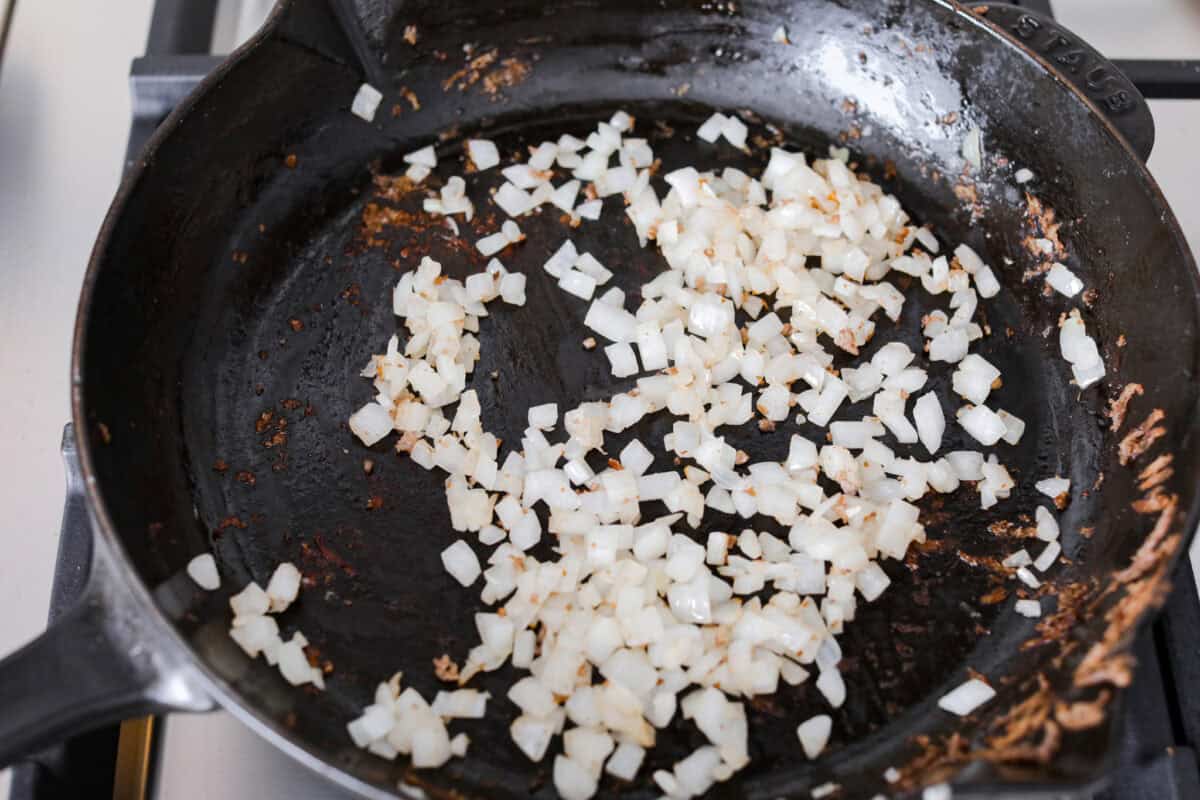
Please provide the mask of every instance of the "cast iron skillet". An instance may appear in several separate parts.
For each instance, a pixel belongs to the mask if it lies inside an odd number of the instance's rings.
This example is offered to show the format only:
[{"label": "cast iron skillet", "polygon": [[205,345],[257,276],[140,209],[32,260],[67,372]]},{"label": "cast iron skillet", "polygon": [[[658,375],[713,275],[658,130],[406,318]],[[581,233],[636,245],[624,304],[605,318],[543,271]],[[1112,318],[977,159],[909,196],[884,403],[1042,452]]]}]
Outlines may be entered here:
[{"label": "cast iron skillet", "polygon": [[[566,0],[491,4],[441,2],[360,2],[356,12],[387,99],[373,126],[347,112],[364,72],[323,2],[282,2],[260,36],[229,59],[160,129],[127,179],[102,230],[84,285],[74,353],[74,419],[96,538],[87,600],[43,637],[0,664],[0,761],[10,762],[58,737],[126,715],[225,706],[305,765],[360,793],[495,798],[552,795],[547,765],[528,763],[508,740],[507,669],[477,682],[494,695],[488,720],[452,726],[472,736],[470,757],[427,773],[356,751],[343,726],[396,668],[427,696],[438,688],[429,661],[444,652],[461,659],[473,641],[476,598],[455,586],[439,565],[449,523],[437,481],[382,444],[368,452],[347,432],[346,417],[373,392],[357,371],[397,327],[388,298],[399,273],[430,253],[458,276],[483,266],[470,243],[500,223],[481,186],[473,190],[482,215],[462,240],[417,212],[421,194],[385,176],[400,168],[399,154],[439,138],[440,180],[460,170],[462,138],[480,133],[510,152],[561,130],[585,131],[620,106],[635,114],[666,165],[763,163],[692,139],[695,125],[713,109],[743,109],[759,137],[818,154],[838,144],[947,242],[967,241],[999,270],[1007,291],[989,305],[983,351],[1007,376],[996,402],[1030,423],[1021,445],[998,450],[1020,483],[1011,500],[983,513],[972,491],[923,509],[931,544],[886,568],[895,583],[842,636],[849,701],[836,714],[831,749],[818,763],[800,758],[795,724],[826,707],[810,684],[750,703],[753,764],[713,797],[792,797],[833,779],[853,798],[885,790],[884,769],[901,770],[900,791],[954,775],[961,795],[1055,793],[1098,781],[1109,765],[1117,689],[1130,680],[1129,641],[1166,592],[1171,568],[1196,522],[1197,276],[1179,228],[1144,166],[1153,128],[1138,93],[1087,47],[1037,18],[994,6],[984,18],[939,0],[753,0],[719,3]],[[567,232],[554,214],[521,220],[530,240],[506,259],[530,277],[529,304],[487,318],[474,379],[490,429],[512,441],[532,400],[567,406],[612,392],[603,357],[580,349],[583,307],[548,283],[539,265]],[[301,566],[308,585],[282,627],[303,630],[332,671],[324,694],[289,688],[265,663],[247,660],[227,637],[227,594],[287,559]],[[1020,589],[995,563],[1021,543],[1004,525],[1039,502],[1032,483],[1057,472],[1073,479],[1072,500],[1062,515],[1065,557],[1042,591],[1049,614],[1038,625],[1011,612]],[[573,230],[574,241],[612,266],[629,293],[661,266],[610,205],[605,222]],[[1109,373],[1099,387],[1076,391],[1057,350],[1055,322],[1077,304],[1102,348]],[[634,786],[604,780],[604,795],[653,796],[649,775],[701,743],[688,724],[665,731]],[[1034,240],[1045,238],[1094,291],[1071,303],[1022,276],[1047,261]],[[987,675],[999,698],[965,721],[936,710],[936,699],[971,670]],[[182,573],[191,556],[213,549],[225,582],[216,594],[201,593]],[[757,459],[782,458],[791,424],[770,435],[743,431],[736,443]],[[986,165],[976,173],[963,164],[961,141],[973,126],[982,130]],[[1144,387],[1122,417],[1109,403],[1132,383]],[[657,441],[668,421],[654,418],[628,434]],[[932,306],[914,291],[901,330]],[[736,521],[715,515],[704,528],[741,529]],[[1025,187],[1013,181],[1019,166],[1037,176]],[[950,370],[934,368],[933,382],[943,388]],[[973,446],[951,432],[947,448]],[[771,41],[782,24],[792,43]]]}]

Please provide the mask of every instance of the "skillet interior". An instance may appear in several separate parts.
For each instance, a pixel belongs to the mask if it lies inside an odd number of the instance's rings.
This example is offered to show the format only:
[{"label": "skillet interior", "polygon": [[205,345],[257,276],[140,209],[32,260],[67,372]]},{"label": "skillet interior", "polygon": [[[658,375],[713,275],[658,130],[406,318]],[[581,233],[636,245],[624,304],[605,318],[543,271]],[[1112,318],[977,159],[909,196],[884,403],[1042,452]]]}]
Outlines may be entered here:
[{"label": "skillet interior", "polygon": [[[1136,380],[1147,388],[1131,412],[1138,421],[1153,406],[1166,410],[1178,477],[1170,487],[1190,506],[1194,456],[1186,445],[1195,401],[1195,281],[1183,241],[1144,172],[1077,100],[1014,49],[935,3],[813,2],[701,7],[685,4],[523,4],[475,15],[447,3],[411,5],[376,28],[396,81],[420,99],[372,128],[346,113],[359,79],[310,50],[270,40],[255,48],[160,141],[105,249],[85,333],[82,386],[94,445],[103,421],[113,441],[91,449],[101,493],[129,554],[202,659],[253,711],[321,757],[370,784],[393,787],[405,770],[353,750],[342,726],[397,667],[426,695],[437,689],[428,662],[444,651],[461,658],[474,638],[472,593],[459,589],[439,566],[449,521],[437,480],[379,446],[369,454],[348,433],[344,421],[372,392],[357,372],[396,328],[389,292],[402,270],[429,252],[459,277],[485,260],[418,214],[366,236],[361,225],[366,204],[412,210],[419,197],[381,200],[367,164],[389,173],[401,154],[448,130],[439,175],[456,174],[461,137],[484,131],[507,152],[567,129],[585,131],[620,105],[639,117],[639,134],[653,135],[650,119],[670,121],[677,132],[653,143],[665,166],[763,162],[695,142],[689,135],[711,107],[747,109],[777,126],[788,145],[822,156],[830,144],[847,144],[862,167],[948,242],[967,241],[993,263],[1008,290],[986,310],[993,332],[980,351],[1006,374],[997,402],[1030,423],[1021,445],[998,451],[1021,484],[1012,499],[985,515],[970,491],[926,512],[931,538],[944,546],[887,568],[896,584],[843,635],[850,700],[835,716],[832,754],[815,766],[799,763],[794,724],[825,706],[810,684],[753,705],[752,767],[715,796],[775,797],[835,778],[853,793],[879,789],[882,770],[909,758],[908,736],[952,727],[932,702],[970,666],[1017,692],[1035,669],[1062,680],[1061,641],[1013,655],[1034,628],[1005,604],[984,604],[995,575],[955,555],[1004,555],[1020,545],[986,531],[989,522],[1033,509],[1035,480],[1057,472],[1086,487],[1103,471],[1104,489],[1077,499],[1062,518],[1067,557],[1050,590],[1107,577],[1135,552],[1148,525],[1128,508],[1136,494],[1102,430],[1100,392],[1073,392],[1048,329],[1069,305],[1020,280],[1029,263],[1027,207],[1010,176],[1019,165],[1037,173],[1034,189],[1058,213],[1072,268],[1100,291],[1096,307],[1085,315],[1110,363],[1109,389]],[[551,286],[539,266],[568,231],[552,214],[520,221],[530,240],[504,261],[530,276],[530,304],[484,321],[482,359],[473,375],[490,429],[514,442],[529,404],[556,399],[562,408],[612,392],[603,355],[581,350],[583,305]],[[225,591],[203,598],[177,576],[184,563],[213,542],[228,587],[266,578],[277,561],[294,560],[315,584],[283,622],[302,631],[335,666],[329,691],[317,697],[287,687],[263,663],[249,664],[226,638]],[[432,792],[494,797],[550,794],[546,769],[527,763],[508,739],[504,670],[482,684],[494,694],[489,721],[451,726],[472,736],[472,756],[437,773],[413,776]],[[629,295],[660,267],[609,202],[604,220],[569,234],[613,269]],[[1052,783],[1094,774],[1104,748],[1079,745],[1050,767],[1029,767],[1023,775]],[[969,187],[962,179],[961,138],[971,126],[982,128],[990,165]],[[700,743],[690,724],[665,735],[642,773],[665,766]],[[755,459],[782,458],[793,424],[768,435],[744,431],[741,446]],[[497,49],[493,68],[443,84],[465,65],[462,42],[475,41],[473,57]],[[916,291],[906,303],[904,329],[933,306]],[[635,430],[644,441],[658,440],[669,425],[659,417]],[[400,39],[404,24],[420,20],[416,47]],[[770,32],[785,23],[793,44],[774,44]],[[1101,630],[1097,619],[1072,631],[1083,640]],[[745,527],[718,515],[705,529]],[[936,386],[949,380],[945,367],[930,370]],[[973,188],[983,219],[963,201]],[[644,782],[622,794],[651,795]],[[897,333],[884,326],[876,347]],[[861,416],[865,403],[838,415]]]}]

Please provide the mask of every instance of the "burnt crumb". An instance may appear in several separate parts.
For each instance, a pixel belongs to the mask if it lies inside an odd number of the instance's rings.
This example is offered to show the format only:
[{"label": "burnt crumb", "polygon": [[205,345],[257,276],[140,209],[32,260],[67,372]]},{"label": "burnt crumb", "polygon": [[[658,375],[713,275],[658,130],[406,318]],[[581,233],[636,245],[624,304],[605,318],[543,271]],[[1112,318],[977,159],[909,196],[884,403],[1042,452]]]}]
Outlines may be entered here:
[{"label": "burnt crumb", "polygon": [[380,510],[383,506],[384,502],[382,497],[378,495],[371,495],[366,504],[366,509],[370,511]]},{"label": "burnt crumb", "polygon": [[1125,420],[1129,404],[1133,397],[1144,393],[1144,387],[1137,383],[1128,383],[1122,390],[1118,396],[1110,402],[1107,415],[1110,420],[1109,430],[1114,433],[1119,430]]},{"label": "burnt crumb", "polygon": [[366,475],[370,475],[373,473],[375,464],[372,459],[364,459],[362,466],[363,470]]},{"label": "burnt crumb", "polygon": [[1150,514],[1159,513],[1169,506],[1173,501],[1173,496],[1166,493],[1159,487],[1155,487],[1147,495],[1131,504],[1133,509],[1140,514]]},{"label": "burnt crumb", "polygon": [[597,345],[597,343],[594,337],[587,337],[582,342],[582,348],[589,351],[594,350]]},{"label": "burnt crumb", "polygon": [[248,255],[245,251],[236,250],[231,253],[231,260],[240,265],[242,265],[246,263],[248,259]]},{"label": "burnt crumb", "polygon": [[979,602],[984,605],[993,605],[1001,603],[1008,597],[1008,591],[1005,587],[1001,586],[993,589],[979,598]]},{"label": "burnt crumb", "polygon": [[256,396],[261,396],[265,391],[265,386],[261,383],[255,385],[254,389]]},{"label": "burnt crumb", "polygon": [[1113,695],[1111,691],[1105,689],[1100,692],[1098,697],[1091,701],[1079,701],[1069,704],[1059,701],[1055,706],[1054,719],[1065,729],[1071,731],[1078,731],[1092,728],[1100,724],[1105,719],[1105,709]]},{"label": "burnt crumb", "polygon": [[443,654],[433,660],[435,675],[438,679],[444,682],[458,682],[460,675],[460,671],[458,666],[448,654]]},{"label": "burnt crumb", "polygon": [[[1026,524],[1022,526],[1011,520],[1005,519],[993,521],[988,527],[988,530],[992,535],[1013,538],[1036,538],[1036,526]],[[1021,521],[1028,522],[1028,516]]]},{"label": "burnt crumb", "polygon": [[258,352],[258,356],[261,360],[265,361],[269,356],[269,351],[264,349]]},{"label": "burnt crumb", "polygon": [[498,51],[493,49],[473,58],[464,66],[444,80],[442,85],[443,91],[448,91],[452,88],[464,91],[479,82],[483,76],[483,71],[492,65],[498,59]]},{"label": "burnt crumb", "polygon": [[396,453],[410,453],[415,446],[423,438],[419,432],[409,431],[404,431],[395,446]]},{"label": "burnt crumb", "polygon": [[292,153],[287,155],[284,162],[288,169],[295,169],[298,163],[298,159],[296,154]]},{"label": "burnt crumb", "polygon": [[218,530],[223,531],[231,527],[239,529],[245,529],[249,526],[238,516],[232,515],[221,520],[218,525]]},{"label": "burnt crumb", "polygon": [[529,63],[514,58],[510,58],[502,60],[499,66],[485,77],[483,83],[484,91],[495,98],[503,88],[512,87],[526,80],[531,70]]},{"label": "burnt crumb", "polygon": [[108,426],[101,421],[97,426],[100,437],[103,443],[106,445],[110,444],[112,440],[111,432]]},{"label": "burnt crumb", "polygon": [[1161,409],[1155,408],[1142,423],[1128,433],[1121,441],[1118,448],[1118,456],[1120,465],[1127,465],[1142,455],[1160,438],[1166,434],[1166,428],[1159,424],[1166,415]]},{"label": "burnt crumb", "polygon": [[301,407],[302,403],[298,399],[292,398],[288,398],[280,401],[280,406],[286,410],[293,411]]},{"label": "burnt crumb", "polygon": [[236,476],[236,480],[247,485],[252,487],[256,485],[256,476],[252,471],[246,470],[237,472]]},{"label": "burnt crumb", "polygon": [[270,426],[274,417],[274,412],[271,410],[266,410],[260,414],[255,423],[255,431],[260,434],[266,431]]},{"label": "burnt crumb", "polygon": [[758,427],[760,431],[765,433],[772,432],[776,429],[776,424],[772,420],[766,419],[760,419],[758,422]]},{"label": "burnt crumb", "polygon": [[1139,489],[1144,492],[1160,485],[1169,479],[1175,473],[1171,465],[1174,457],[1170,454],[1161,454],[1139,473]]},{"label": "burnt crumb", "polygon": [[289,319],[289,325],[294,332],[301,332],[304,328],[304,324],[300,319],[296,318]]},{"label": "burnt crumb", "polygon": [[224,473],[230,468],[228,463],[219,458],[214,461],[212,468],[215,471],[219,473]]},{"label": "burnt crumb", "polygon": [[403,40],[410,45],[416,45],[418,41],[418,30],[416,25],[408,25],[404,28],[403,35]]}]

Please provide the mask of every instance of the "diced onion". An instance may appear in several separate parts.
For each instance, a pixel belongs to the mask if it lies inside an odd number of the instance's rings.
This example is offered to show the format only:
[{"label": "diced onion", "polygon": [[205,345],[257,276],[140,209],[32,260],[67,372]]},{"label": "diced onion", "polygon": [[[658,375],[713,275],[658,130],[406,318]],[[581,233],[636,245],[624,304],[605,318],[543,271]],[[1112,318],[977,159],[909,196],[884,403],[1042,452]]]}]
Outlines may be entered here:
[{"label": "diced onion", "polygon": [[960,716],[968,715],[989,701],[996,695],[995,690],[989,685],[978,679],[970,679],[942,697],[938,701],[938,706],[942,709]]},{"label": "diced onion", "polygon": [[197,556],[190,560],[186,568],[187,573],[197,585],[206,590],[213,591],[220,587],[220,576],[213,556],[209,552]]},{"label": "diced onion", "polygon": [[370,84],[365,83],[360,85],[353,99],[351,106],[352,113],[367,121],[372,122],[382,99],[382,93]]}]

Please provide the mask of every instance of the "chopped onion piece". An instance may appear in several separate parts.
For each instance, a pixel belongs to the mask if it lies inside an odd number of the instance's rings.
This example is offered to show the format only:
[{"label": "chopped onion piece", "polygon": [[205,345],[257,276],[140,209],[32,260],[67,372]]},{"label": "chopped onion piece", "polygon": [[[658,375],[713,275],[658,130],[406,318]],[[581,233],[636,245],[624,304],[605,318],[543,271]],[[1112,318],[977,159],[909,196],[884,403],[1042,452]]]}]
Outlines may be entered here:
[{"label": "chopped onion piece", "polygon": [[359,87],[353,99],[351,107],[352,113],[367,121],[372,122],[382,99],[382,94],[378,89],[367,83],[363,83]]},{"label": "chopped onion piece", "polygon": [[996,693],[992,687],[978,679],[970,679],[942,697],[938,701],[938,707],[962,717],[968,715],[992,699]]},{"label": "chopped onion piece", "polygon": [[411,152],[403,156],[403,161],[406,163],[417,165],[432,169],[437,166],[437,158],[433,144],[427,146]]},{"label": "chopped onion piece", "polygon": [[1035,510],[1035,516],[1037,532],[1037,538],[1043,541],[1050,542],[1057,540],[1060,534],[1060,529],[1057,522],[1049,510],[1043,506],[1038,506]]},{"label": "chopped onion piece", "polygon": [[931,455],[936,453],[940,447],[946,425],[944,415],[939,401],[933,392],[928,392],[920,397],[914,404],[913,415],[917,431],[923,446]]},{"label": "chopped onion piece", "polygon": [[1040,580],[1025,566],[1017,567],[1016,575],[1021,581],[1032,589],[1036,589],[1040,588],[1041,584]]},{"label": "chopped onion piece", "polygon": [[458,540],[442,551],[441,556],[442,562],[446,570],[464,587],[469,586],[474,583],[482,571],[478,560],[474,552],[464,540]]},{"label": "chopped onion piece", "polygon": [[806,757],[811,760],[816,759],[824,749],[828,741],[832,727],[832,718],[828,715],[817,715],[800,724],[797,733]]},{"label": "chopped onion piece", "polygon": [[1060,293],[1068,297],[1073,297],[1083,290],[1084,284],[1072,271],[1062,264],[1055,262],[1046,273],[1046,283]]},{"label": "chopped onion piece", "polygon": [[1008,431],[1003,419],[985,406],[965,406],[959,410],[957,417],[960,424],[968,434],[985,446],[991,446],[997,443]]},{"label": "chopped onion piece", "polygon": [[215,560],[211,553],[203,553],[190,560],[186,568],[187,573],[195,583],[203,589],[210,591],[218,589],[221,583]]},{"label": "chopped onion piece", "polygon": [[496,146],[491,140],[473,139],[467,141],[467,147],[470,158],[477,170],[482,171],[492,168],[500,163],[500,157]]},{"label": "chopped onion piece", "polygon": [[1055,500],[1070,491],[1070,479],[1055,476],[1054,477],[1041,480],[1035,484],[1035,488],[1043,494]]},{"label": "chopped onion piece", "polygon": [[1040,618],[1042,614],[1042,608],[1039,600],[1020,599],[1016,601],[1014,608],[1017,613],[1028,618]]},{"label": "chopped onion piece", "polygon": [[1054,563],[1061,553],[1062,549],[1061,544],[1057,541],[1051,541],[1046,546],[1038,557],[1034,561],[1033,566],[1040,572],[1046,572]]},{"label": "chopped onion piece", "polygon": [[393,429],[393,421],[388,409],[377,403],[372,402],[366,404],[351,416],[349,422],[350,430],[368,447],[373,445],[385,438]]},{"label": "chopped onion piece", "polygon": [[270,601],[270,613],[279,613],[286,610],[297,597],[301,583],[301,575],[298,569],[290,562],[285,562],[278,565],[267,585],[266,592]]}]

